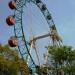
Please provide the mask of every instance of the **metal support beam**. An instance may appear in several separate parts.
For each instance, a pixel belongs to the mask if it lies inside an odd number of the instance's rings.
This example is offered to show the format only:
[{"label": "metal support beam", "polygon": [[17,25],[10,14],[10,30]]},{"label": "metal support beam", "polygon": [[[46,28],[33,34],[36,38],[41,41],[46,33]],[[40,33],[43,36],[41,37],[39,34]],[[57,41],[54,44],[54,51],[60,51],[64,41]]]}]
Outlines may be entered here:
[{"label": "metal support beam", "polygon": [[31,41],[29,42],[34,41],[44,38],[51,36],[51,34],[50,33],[40,36],[38,36],[30,40]]}]

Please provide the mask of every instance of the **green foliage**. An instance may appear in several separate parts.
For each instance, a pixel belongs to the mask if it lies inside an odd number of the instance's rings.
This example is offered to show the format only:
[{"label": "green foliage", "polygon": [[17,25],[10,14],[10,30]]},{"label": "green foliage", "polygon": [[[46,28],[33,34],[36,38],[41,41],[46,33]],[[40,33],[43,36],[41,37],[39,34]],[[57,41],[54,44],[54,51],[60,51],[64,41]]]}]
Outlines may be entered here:
[{"label": "green foliage", "polygon": [[40,75],[47,75],[47,67],[41,66],[42,67],[36,66],[36,73]]},{"label": "green foliage", "polygon": [[[60,47],[48,46],[48,52],[51,57],[49,58],[51,59],[54,61],[53,63],[55,63],[53,64],[55,69],[58,71],[58,70],[63,69],[65,73],[68,73],[68,75],[71,75],[71,73],[75,73],[75,50],[71,46],[60,46]],[[52,65],[52,64],[51,65]],[[55,64],[55,65],[54,64]]]},{"label": "green foliage", "polygon": [[3,75],[18,75],[18,73],[22,72],[23,74],[24,75],[29,75],[28,67],[26,63],[26,62],[21,59],[20,58],[18,55],[17,51],[12,49],[8,46],[6,45],[4,46],[0,45],[0,74]]},{"label": "green foliage", "polygon": [[47,67],[42,67],[40,68],[42,75],[47,75]]}]

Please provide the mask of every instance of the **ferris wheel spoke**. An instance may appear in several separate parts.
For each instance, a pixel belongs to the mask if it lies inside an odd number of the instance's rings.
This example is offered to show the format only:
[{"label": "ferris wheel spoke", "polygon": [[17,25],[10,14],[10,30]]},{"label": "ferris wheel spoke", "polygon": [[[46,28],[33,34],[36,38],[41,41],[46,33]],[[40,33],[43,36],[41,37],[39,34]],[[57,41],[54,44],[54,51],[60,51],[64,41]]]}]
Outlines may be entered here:
[{"label": "ferris wheel spoke", "polygon": [[34,48],[37,58],[39,67],[40,65],[40,61],[39,56],[37,52],[37,50],[34,44]]},{"label": "ferris wheel spoke", "polygon": [[52,36],[51,35],[50,33],[47,34],[35,37],[29,41],[35,41],[41,39],[48,37]]}]

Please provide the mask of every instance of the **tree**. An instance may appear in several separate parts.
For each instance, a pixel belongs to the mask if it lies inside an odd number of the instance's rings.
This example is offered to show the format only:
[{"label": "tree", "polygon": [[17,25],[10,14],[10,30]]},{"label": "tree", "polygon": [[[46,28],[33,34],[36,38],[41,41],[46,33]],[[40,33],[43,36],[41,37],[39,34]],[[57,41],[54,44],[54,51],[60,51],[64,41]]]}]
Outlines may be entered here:
[{"label": "tree", "polygon": [[39,75],[48,75],[47,72],[47,67],[44,65],[40,66],[36,66],[36,73]]},{"label": "tree", "polygon": [[48,46],[48,50],[50,57],[50,61],[52,58],[53,61],[51,65],[53,64],[54,66],[52,67],[56,69],[53,70],[56,70],[57,74],[58,75],[61,70],[62,70],[66,73],[68,73],[68,75],[69,75],[73,74],[71,75],[75,74],[75,65],[74,67],[75,63],[75,50],[71,48],[73,47],[69,46],[62,46],[58,47],[54,46],[56,47],[52,46]]},{"label": "tree", "polygon": [[25,61],[22,60],[19,56],[17,51],[12,49],[7,45],[2,46],[4,45],[0,45],[0,74],[3,75],[20,75],[18,74],[23,73],[23,75],[29,75],[29,72],[28,67]]}]

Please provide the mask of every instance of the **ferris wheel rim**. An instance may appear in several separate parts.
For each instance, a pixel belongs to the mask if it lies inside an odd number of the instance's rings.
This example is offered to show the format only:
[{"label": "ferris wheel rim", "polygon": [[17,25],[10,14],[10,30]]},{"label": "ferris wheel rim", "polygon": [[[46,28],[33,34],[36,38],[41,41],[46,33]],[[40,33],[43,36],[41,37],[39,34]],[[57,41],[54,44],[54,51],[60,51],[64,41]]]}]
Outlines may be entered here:
[{"label": "ferris wheel rim", "polygon": [[[24,2],[23,4],[20,8],[21,10],[19,10],[15,9],[14,16],[16,19],[18,16],[17,17],[15,12],[16,12],[16,11],[20,13],[21,13],[21,17],[20,15],[21,19],[20,17],[21,20],[17,19],[18,23],[20,23],[21,24],[21,29],[20,29],[22,33],[22,36],[18,36],[16,28],[16,25],[14,25],[14,30],[15,36],[17,39],[21,38],[21,39],[24,43],[24,47],[26,47],[28,55],[30,56],[32,63],[33,61],[34,66],[36,66],[36,65],[30,53],[28,48],[28,44],[25,38],[25,37],[24,33],[23,28],[22,24],[23,25],[22,23],[22,19],[23,14],[22,16],[23,10],[23,6],[25,6]],[[53,20],[52,17],[51,18],[51,19],[52,24],[49,23],[51,22],[49,22],[50,20],[47,20],[50,19],[49,15],[50,17],[51,15],[46,7],[46,10],[47,14],[45,15],[44,11],[42,11],[40,6],[37,4],[35,4],[37,3],[32,1],[41,11],[45,18],[49,26],[50,29],[51,27],[52,26],[50,25],[55,25]],[[18,45],[18,47],[19,51],[22,56],[22,59],[24,59],[23,55],[20,50],[20,45]],[[15,1],[17,2],[18,0]],[[46,18],[48,17],[48,19]],[[42,3],[43,5],[43,2]],[[18,22],[18,20],[19,20],[19,21]],[[25,59],[26,59],[26,58],[25,57]],[[31,66],[31,65],[30,64],[30,66]],[[19,8],[18,8],[18,9],[19,9]],[[15,17],[15,16],[16,16],[16,17]]]}]

